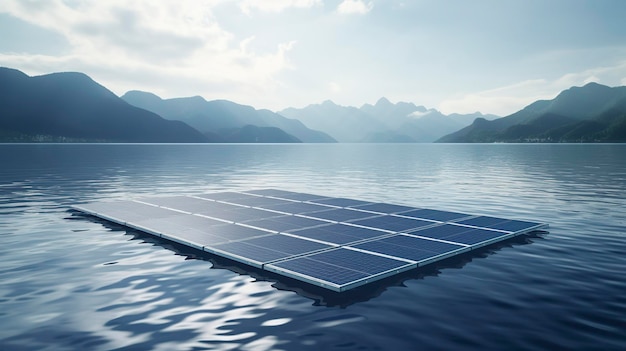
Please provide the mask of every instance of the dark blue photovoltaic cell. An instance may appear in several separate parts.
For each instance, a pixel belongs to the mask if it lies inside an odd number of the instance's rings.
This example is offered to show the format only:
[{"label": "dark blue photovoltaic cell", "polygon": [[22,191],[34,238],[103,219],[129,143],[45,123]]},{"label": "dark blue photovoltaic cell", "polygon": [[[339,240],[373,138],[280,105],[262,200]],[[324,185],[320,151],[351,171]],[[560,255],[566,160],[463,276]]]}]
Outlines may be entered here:
[{"label": "dark blue photovoltaic cell", "polygon": [[221,226],[226,224],[225,222],[189,214],[181,214],[174,216],[162,218],[151,218],[133,222],[136,225],[150,230],[174,234],[174,235],[178,232],[189,229],[206,230],[214,226]]},{"label": "dark blue photovoltaic cell", "polygon": [[454,235],[449,236],[444,238],[444,240],[456,242],[471,245],[480,243],[484,241],[488,241],[496,238],[508,235],[507,233],[493,231],[482,229],[473,229],[466,232]]},{"label": "dark blue photovoltaic cell", "polygon": [[289,233],[300,237],[313,239],[335,244],[343,245],[349,243],[360,240],[352,236],[347,235],[322,229],[321,227],[316,227],[299,230],[294,230]]},{"label": "dark blue photovoltaic cell", "polygon": [[262,237],[249,239],[241,242],[248,244],[264,248],[282,252],[287,254],[294,255],[302,254],[317,251],[319,250],[332,248],[333,246],[319,243],[312,241],[280,234],[273,235]]},{"label": "dark blue photovoltaic cell", "polygon": [[238,222],[244,222],[248,221],[274,217],[281,216],[280,213],[273,212],[257,209],[241,207],[233,210],[225,211],[215,215],[216,218],[224,219],[229,221]]},{"label": "dark blue photovoltaic cell", "polygon": [[327,198],[325,199],[313,200],[312,202],[329,205],[341,207],[350,207],[369,204],[369,202],[365,201],[351,199],[345,198]]},{"label": "dark blue photovoltaic cell", "polygon": [[221,192],[217,193],[212,193],[197,195],[198,197],[219,201],[224,201],[229,202],[227,201],[231,199],[248,198],[253,196],[251,195],[250,195],[234,192]]},{"label": "dark blue photovoltaic cell", "polygon": [[331,207],[306,203],[296,202],[291,202],[289,203],[279,204],[267,206],[263,207],[265,208],[277,211],[294,214],[298,214],[312,212],[321,211],[331,209]]},{"label": "dark blue photovoltaic cell", "polygon": [[296,228],[304,228],[322,225],[326,224],[329,222],[314,219],[287,215],[289,216],[283,216],[272,218],[274,220],[279,222],[292,224]]},{"label": "dark blue photovoltaic cell", "polygon": [[211,227],[210,234],[225,238],[229,240],[239,240],[258,236],[267,235],[269,232],[257,229],[256,229],[234,224],[223,224],[225,225]]},{"label": "dark blue photovoltaic cell", "polygon": [[[335,278],[333,272],[355,272],[360,273],[362,277],[370,276],[411,265],[407,262],[352,250],[340,248],[335,250],[326,251],[308,256],[275,263],[272,266],[290,270],[299,273],[341,285],[356,280],[353,278],[350,280],[339,278]],[[322,267],[326,269],[319,269]]]},{"label": "dark blue photovoltaic cell", "polygon": [[185,243],[189,243],[194,244],[200,249],[205,246],[211,246],[228,242],[228,240],[222,237],[217,236],[210,234],[210,230],[200,230],[188,228],[176,231],[169,232],[163,233],[162,237],[171,240],[178,242]]},{"label": "dark blue photovoltaic cell", "polygon": [[368,227],[377,228],[391,231],[398,232],[414,229],[421,227],[436,224],[432,222],[416,219],[412,219],[393,216],[387,215],[375,217],[354,221],[351,222],[351,223]]},{"label": "dark blue photovoltaic cell", "polygon": [[381,253],[392,256],[418,261],[459,250],[464,248],[464,246],[445,243],[403,235],[388,237],[356,245],[353,246],[360,249]]},{"label": "dark blue photovoltaic cell", "polygon": [[418,236],[427,237],[470,245],[477,244],[481,242],[491,240],[508,234],[506,233],[484,229],[460,226],[461,225],[446,224],[435,227],[422,230],[412,231],[406,234]]},{"label": "dark blue photovoltaic cell", "polygon": [[287,195],[294,194],[294,192],[277,189],[261,189],[257,190],[245,191],[245,193],[250,194],[260,195],[274,197],[280,197],[284,195]]},{"label": "dark blue photovoltaic cell", "polygon": [[[189,212],[208,216],[216,218],[221,218],[221,215],[226,212],[243,208],[244,207],[216,202],[205,201],[209,203],[203,208],[196,208],[191,211],[191,207]],[[185,208],[181,206],[180,209]],[[205,200],[197,200],[199,201],[203,201]]]},{"label": "dark blue photovoltaic cell", "polygon": [[413,207],[392,204],[382,203],[370,203],[370,204],[355,206],[350,206],[358,209],[376,212],[390,214],[394,213],[398,213],[417,209]]},{"label": "dark blue photovoltaic cell", "polygon": [[311,213],[306,213],[306,216],[312,217],[334,221],[341,222],[347,222],[352,220],[365,218],[375,216],[375,214],[364,212],[346,209],[333,209],[329,210]]},{"label": "dark blue photovoltaic cell", "polygon": [[212,253],[216,249],[231,255],[235,255],[245,259],[256,261],[260,263],[269,262],[289,257],[290,255],[285,253],[240,242],[233,242],[213,246],[213,247],[204,249]]},{"label": "dark blue photovoltaic cell", "polygon": [[441,225],[429,228],[406,232],[409,234],[426,237],[438,239],[442,239],[449,236],[461,233],[466,232],[472,229],[472,228],[467,227],[448,224],[443,224],[445,225]]},{"label": "dark blue photovoltaic cell", "polygon": [[342,285],[366,278],[370,276],[364,273],[327,263],[313,260],[307,257],[303,257],[271,264],[270,266],[276,267],[294,272],[326,282],[333,283],[337,285]]},{"label": "dark blue photovoltaic cell", "polygon": [[252,197],[232,199],[228,200],[229,203],[237,204],[246,206],[255,207],[268,208],[273,205],[286,204],[293,203],[292,201],[272,198],[257,196],[259,197]]},{"label": "dark blue photovoltaic cell", "polygon": [[274,217],[269,219],[255,220],[246,222],[247,225],[270,230],[283,232],[291,230],[298,229],[327,224],[327,222],[306,218],[288,215],[278,217]]},{"label": "dark blue photovoltaic cell", "polygon": [[487,226],[485,227],[501,230],[507,231],[514,232],[525,230],[539,226],[540,226],[540,223],[537,223],[525,221],[511,220],[506,221]]},{"label": "dark blue photovoltaic cell", "polygon": [[418,210],[404,212],[400,215],[416,218],[420,218],[433,220],[440,221],[449,221],[458,219],[470,216],[471,215],[460,213],[452,212],[435,210],[427,209],[420,209]]},{"label": "dark blue photovoltaic cell", "polygon": [[248,240],[215,245],[207,250],[215,249],[263,263],[296,255],[304,254],[324,249],[333,248],[331,246],[311,241],[279,234],[275,234],[262,237],[249,239]]},{"label": "dark blue photovoltaic cell", "polygon": [[357,227],[341,224],[331,224],[317,227],[291,231],[290,233],[299,236],[337,244],[345,244],[386,235],[389,235],[385,232],[371,229]]},{"label": "dark blue photovoltaic cell", "polygon": [[469,225],[479,227],[488,227],[488,226],[503,222],[508,221],[507,219],[494,217],[484,216],[481,216],[477,217],[465,220],[459,221],[457,223]]},{"label": "dark blue photovoltaic cell", "polygon": [[326,196],[315,195],[311,194],[303,193],[293,193],[289,194],[284,194],[276,197],[287,199],[301,201],[312,201],[327,198]]},{"label": "dark blue photovoltaic cell", "polygon": [[322,252],[307,257],[315,261],[326,263],[362,272],[369,275],[373,275],[402,267],[407,265],[407,262],[375,255],[372,255],[357,251],[342,248],[335,250]]},{"label": "dark blue photovoltaic cell", "polygon": [[413,237],[406,235],[398,235],[386,238],[378,240],[380,241],[399,246],[413,246],[418,247],[423,250],[430,251],[437,253],[443,253],[453,251],[464,248],[464,246],[460,245],[446,243],[438,241],[419,238]]}]

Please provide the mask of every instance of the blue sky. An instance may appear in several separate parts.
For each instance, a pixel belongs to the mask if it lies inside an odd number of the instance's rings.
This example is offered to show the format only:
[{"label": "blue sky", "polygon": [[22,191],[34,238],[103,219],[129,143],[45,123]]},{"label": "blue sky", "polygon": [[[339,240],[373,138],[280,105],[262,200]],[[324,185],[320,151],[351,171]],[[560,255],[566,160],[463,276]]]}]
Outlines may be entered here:
[{"label": "blue sky", "polygon": [[471,0],[407,1],[345,0],[245,0],[121,1],[46,0],[42,1],[2,0],[0,17],[0,65],[19,69],[31,75],[63,71],[84,72],[119,95],[131,89],[150,91],[166,98],[199,95],[209,99],[227,99],[261,108],[279,110],[288,107],[300,107],[330,99],[341,105],[359,106],[384,96],[393,101],[407,101],[446,112],[510,114],[538,99],[552,98],[563,89],[593,81],[611,86],[626,85],[626,1],[618,0]]}]

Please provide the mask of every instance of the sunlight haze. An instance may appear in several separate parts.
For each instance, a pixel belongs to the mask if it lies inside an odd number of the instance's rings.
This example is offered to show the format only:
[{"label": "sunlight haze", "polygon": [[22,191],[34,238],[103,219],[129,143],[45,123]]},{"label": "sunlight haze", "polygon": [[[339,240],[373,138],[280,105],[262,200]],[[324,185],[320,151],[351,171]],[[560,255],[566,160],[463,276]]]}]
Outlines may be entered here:
[{"label": "sunlight haze", "polygon": [[479,111],[503,116],[514,112],[538,99],[552,99],[562,90],[594,81],[609,86],[626,85],[626,27],[623,23],[626,3],[618,0],[600,1],[396,1],[352,0],[338,1],[304,0],[117,1],[35,1],[3,0],[0,11],[0,65],[19,69],[30,75],[67,71],[82,71],[120,96],[130,90],[150,91],[166,98],[200,95],[208,100],[225,99],[275,111],[290,107],[300,107],[330,99],[338,104],[356,106],[375,102],[383,96],[393,101],[405,101],[451,113],[468,113]]}]

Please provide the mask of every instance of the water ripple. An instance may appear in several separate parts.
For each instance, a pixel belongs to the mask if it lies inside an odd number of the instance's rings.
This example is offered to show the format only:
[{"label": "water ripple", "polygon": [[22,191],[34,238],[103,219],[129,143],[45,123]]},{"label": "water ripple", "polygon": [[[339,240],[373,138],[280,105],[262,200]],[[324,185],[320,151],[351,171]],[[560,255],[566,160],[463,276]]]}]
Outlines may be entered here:
[{"label": "water ripple", "polygon": [[[84,350],[353,350],[410,349],[625,350],[623,323],[626,315],[626,280],[622,279],[626,244],[626,164],[623,158],[626,146],[619,145],[336,145],[0,145],[0,150],[0,224],[0,349]],[[228,262],[114,225],[67,211],[71,204],[132,196],[182,194],[269,187],[412,205],[549,222],[551,232],[527,236],[420,270],[414,270],[344,295],[334,295]]]}]

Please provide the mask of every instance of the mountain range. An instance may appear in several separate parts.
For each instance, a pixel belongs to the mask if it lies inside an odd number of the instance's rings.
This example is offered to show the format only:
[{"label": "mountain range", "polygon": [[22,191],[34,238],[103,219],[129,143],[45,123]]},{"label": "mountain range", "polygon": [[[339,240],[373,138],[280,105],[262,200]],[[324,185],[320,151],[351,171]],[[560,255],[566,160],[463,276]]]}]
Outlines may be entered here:
[{"label": "mountain range", "polygon": [[[298,120],[286,118],[269,110],[257,110],[250,106],[241,105],[227,100],[218,100],[208,101],[199,96],[182,98],[163,99],[152,93],[137,91],[129,91],[120,98],[135,106],[155,113],[167,119],[182,121],[196,129],[212,139],[233,142],[255,142],[249,138],[233,138],[232,135],[241,135],[239,128],[247,126],[245,134],[251,137],[257,137],[265,142],[305,142],[309,143],[330,142],[337,141],[325,133],[310,129]],[[256,130],[250,126],[257,126]]]},{"label": "mountain range", "polygon": [[410,103],[404,102],[392,103],[387,99],[383,97],[374,105],[366,104],[359,108],[355,107],[340,106],[329,100],[319,104],[313,104],[301,109],[291,108],[280,111],[281,115],[300,120],[309,127],[326,132],[341,142],[432,142],[445,135],[460,129],[470,124],[477,118],[493,119],[499,117],[494,115],[485,115],[478,113],[463,115],[459,114],[445,115],[434,109],[430,109]]},{"label": "mountain range", "polygon": [[589,83],[582,87],[573,87],[562,92],[552,100],[540,100],[533,103],[521,110],[508,116],[490,121],[481,118],[477,119],[470,125],[460,130],[440,138],[437,142],[626,142],[626,87],[609,87],[595,83]]},{"label": "mountain range", "polygon": [[225,100],[208,101],[198,96],[185,98],[163,99],[149,92],[131,91],[120,97],[82,73],[56,73],[31,77],[17,70],[0,67],[0,142],[183,142],[242,142],[246,143],[273,142],[487,142],[626,142],[626,87],[609,87],[595,83],[565,90],[552,100],[540,100],[511,115],[500,118],[479,113],[446,115],[436,110],[404,102],[392,103],[384,97],[373,105],[367,104],[360,107],[341,106],[329,101],[299,109],[289,108],[279,112],[260,110]]},{"label": "mountain range", "polygon": [[55,73],[41,76],[31,77],[17,70],[6,68],[0,68],[0,141],[55,141],[148,142],[206,142],[211,140],[183,122],[167,120],[153,113],[128,104],[117,96],[82,73]]}]

